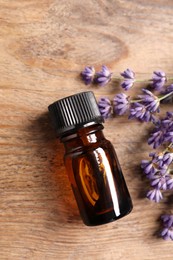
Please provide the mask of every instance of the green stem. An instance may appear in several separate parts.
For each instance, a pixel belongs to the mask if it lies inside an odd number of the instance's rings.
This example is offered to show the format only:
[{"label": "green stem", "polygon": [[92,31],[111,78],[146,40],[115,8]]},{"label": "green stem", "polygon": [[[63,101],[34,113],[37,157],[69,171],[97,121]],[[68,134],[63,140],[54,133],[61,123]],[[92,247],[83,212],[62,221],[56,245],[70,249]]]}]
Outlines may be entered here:
[{"label": "green stem", "polygon": [[117,77],[113,76],[112,79],[118,80],[122,80],[122,78],[121,77]]},{"label": "green stem", "polygon": [[130,100],[130,104],[131,103],[141,102],[143,100],[139,99],[137,100]]},{"label": "green stem", "polygon": [[167,78],[167,81],[172,80],[173,80],[173,78]]},{"label": "green stem", "polygon": [[133,82],[150,82],[152,80],[150,79],[140,79],[142,80],[137,79]]},{"label": "green stem", "polygon": [[[150,79],[140,79],[142,80],[138,79],[134,79],[134,83],[137,82],[135,83],[142,82],[148,82],[152,80]],[[125,78],[121,77],[112,76],[112,80],[113,79],[121,81],[127,80]]]},{"label": "green stem", "polygon": [[[150,82],[153,80],[151,79],[134,79],[134,83],[137,82]],[[121,77],[112,76],[112,79],[121,80],[125,80],[125,78]],[[173,80],[172,76],[171,78],[167,78],[167,81],[169,81]]]},{"label": "green stem", "polygon": [[[172,95],[173,95],[173,91],[159,98],[158,96],[158,102],[159,102],[164,99]],[[143,100],[141,99],[137,99],[135,100],[130,100],[130,104],[131,103],[141,102]]]},{"label": "green stem", "polygon": [[172,95],[173,95],[173,91],[159,98],[159,102],[160,101]]}]

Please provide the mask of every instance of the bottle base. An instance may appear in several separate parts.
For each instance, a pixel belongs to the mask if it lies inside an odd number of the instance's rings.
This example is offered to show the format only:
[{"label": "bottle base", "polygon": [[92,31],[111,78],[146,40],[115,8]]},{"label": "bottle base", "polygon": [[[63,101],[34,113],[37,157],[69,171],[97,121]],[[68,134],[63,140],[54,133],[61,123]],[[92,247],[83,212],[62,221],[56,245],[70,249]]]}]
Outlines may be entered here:
[{"label": "bottle base", "polygon": [[132,205],[129,209],[123,212],[118,216],[116,216],[114,210],[112,210],[106,213],[100,215],[100,214],[89,220],[87,219],[83,219],[84,224],[88,226],[96,226],[110,223],[119,219],[127,215],[132,211],[133,207]]}]

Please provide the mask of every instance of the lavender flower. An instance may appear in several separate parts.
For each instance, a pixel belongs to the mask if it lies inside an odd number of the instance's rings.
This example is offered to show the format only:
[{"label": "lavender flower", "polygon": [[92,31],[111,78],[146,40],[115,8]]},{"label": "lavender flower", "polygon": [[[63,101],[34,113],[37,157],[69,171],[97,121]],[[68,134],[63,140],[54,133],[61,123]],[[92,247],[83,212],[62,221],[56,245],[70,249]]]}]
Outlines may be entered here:
[{"label": "lavender flower", "polygon": [[156,165],[154,164],[152,160],[148,161],[150,160],[142,160],[141,167],[148,178],[150,178],[155,175],[155,174],[157,171]]},{"label": "lavender flower", "polygon": [[163,190],[167,190],[168,189],[170,184],[170,179],[172,184],[172,179],[170,175],[168,174],[163,174],[165,175],[160,174],[156,174],[155,177],[154,175],[151,181],[151,186],[157,189]]},{"label": "lavender flower", "polygon": [[134,117],[142,121],[148,122],[151,121],[156,122],[156,119],[153,113],[158,112],[159,112],[159,106],[160,102],[159,98],[154,95],[153,94],[153,93],[146,89],[144,89],[142,90],[144,94],[142,95],[138,95],[139,101],[134,103],[133,104],[130,111],[130,117],[128,118],[134,118]]},{"label": "lavender flower", "polygon": [[171,228],[164,228],[161,233],[161,237],[165,240],[173,240],[173,227],[169,227]]},{"label": "lavender flower", "polygon": [[150,121],[154,121],[155,119],[151,112],[148,110],[147,109],[145,105],[137,102],[134,102],[130,110],[130,114],[129,119],[134,118],[136,118],[142,121],[148,122]]},{"label": "lavender flower", "polygon": [[165,142],[171,142],[172,144],[173,140],[173,112],[167,112],[167,114],[166,118],[164,118],[161,122],[163,128],[165,128],[165,132],[164,139]]},{"label": "lavender flower", "polygon": [[123,73],[119,74],[123,77],[124,77],[125,80],[121,83],[122,88],[125,90],[129,90],[133,85],[135,81],[135,73],[130,69],[126,69]]},{"label": "lavender flower", "polygon": [[168,112],[167,111],[166,116],[165,118],[161,120],[162,125],[166,128],[168,128],[172,127],[173,123],[173,112]]},{"label": "lavender flower", "polygon": [[[150,160],[142,160],[141,167],[148,178],[151,180],[161,179],[163,176],[165,179],[168,186],[168,184],[169,178],[165,177],[164,177],[168,170],[168,166],[172,163],[173,159],[173,154],[168,152],[164,152],[166,153],[159,154],[159,155],[155,153],[150,153],[149,156],[153,158]],[[153,182],[152,186],[156,185]],[[160,186],[159,190],[161,188]]]},{"label": "lavender flower", "polygon": [[166,130],[164,126],[163,126],[161,122],[160,125],[156,126],[156,127],[151,135],[148,140],[148,144],[153,146],[154,150],[155,149],[161,145],[165,140],[165,136]]},{"label": "lavender flower", "polygon": [[146,176],[150,181],[150,185],[155,189],[148,191],[148,192],[146,196],[147,198],[156,202],[159,202],[163,197],[161,191],[162,190],[168,190],[173,189],[173,179],[169,173],[169,165],[172,163],[173,159],[173,154],[169,152],[165,151],[165,152],[157,154],[158,153],[150,153],[149,156],[153,158],[150,160],[143,160],[141,164],[141,166]]},{"label": "lavender flower", "polygon": [[173,226],[173,215],[172,215],[164,214],[166,215],[162,215],[161,218],[163,222],[164,226],[168,227],[168,228]]},{"label": "lavender flower", "polygon": [[172,84],[168,86],[167,86],[165,91],[164,94],[167,94],[173,92],[173,84]]},{"label": "lavender flower", "polygon": [[169,178],[171,179],[167,180],[167,189],[169,190],[173,190],[173,178]]},{"label": "lavender flower", "polygon": [[156,158],[158,159],[156,159],[158,164],[159,164],[160,167],[167,166],[169,166],[173,161],[173,153],[169,152],[167,152],[159,154]]},{"label": "lavender flower", "polygon": [[158,189],[155,189],[148,191],[147,195],[146,195],[149,200],[154,201],[158,203],[163,197],[161,191]]},{"label": "lavender flower", "polygon": [[162,215],[161,218],[164,227],[161,233],[161,237],[165,240],[173,240],[173,215]]},{"label": "lavender flower", "polygon": [[95,75],[95,71],[94,67],[90,66],[86,67],[85,68],[81,73],[82,78],[86,85],[91,84],[93,80]]},{"label": "lavender flower", "polygon": [[97,83],[101,86],[105,86],[111,79],[112,78],[112,74],[108,68],[106,68],[108,67],[104,65],[103,64],[102,69],[99,73],[98,71],[96,75],[95,82]]},{"label": "lavender flower", "polygon": [[148,144],[153,146],[154,150],[155,149],[161,145],[163,143],[164,139],[164,135],[165,133],[163,129],[161,130],[159,130],[151,134],[150,138],[148,140]]},{"label": "lavender flower", "polygon": [[159,121],[150,137],[148,140],[148,144],[150,145],[153,145],[153,148],[156,148],[162,144],[166,142],[173,142],[173,112],[167,112],[167,116],[163,119]]},{"label": "lavender flower", "polygon": [[166,76],[165,72],[161,71],[155,71],[154,70],[152,79],[153,83],[153,88],[158,91],[160,91],[164,85],[167,79],[166,80]]},{"label": "lavender flower", "polygon": [[170,142],[173,143],[173,125],[170,125],[167,129],[166,133],[165,134],[165,140],[166,142]]},{"label": "lavender flower", "polygon": [[146,89],[142,89],[142,90],[144,93],[144,95],[138,95],[138,96],[146,107],[148,111],[153,112],[159,112],[159,108],[160,102],[158,97],[153,94],[153,93]]},{"label": "lavender flower", "polygon": [[166,103],[170,103],[168,104],[173,103],[173,84],[172,84],[168,86],[167,86],[160,92],[163,96],[163,98],[161,98],[161,103],[165,104]]},{"label": "lavender flower", "polygon": [[130,106],[130,102],[129,97],[125,94],[123,93],[119,93],[121,94],[118,94],[114,97],[113,102],[113,104],[114,112],[119,115],[123,115],[129,108]]},{"label": "lavender flower", "polygon": [[159,152],[158,154],[154,152],[150,153],[149,156],[152,157],[152,160],[151,160],[154,165],[156,165],[157,164],[159,168],[166,166],[166,167],[170,165],[173,161],[173,153],[171,152],[165,151],[163,152]]},{"label": "lavender flower", "polygon": [[98,106],[101,114],[104,119],[106,119],[110,117],[111,116],[112,108],[111,102],[109,98],[103,97],[98,101]]}]

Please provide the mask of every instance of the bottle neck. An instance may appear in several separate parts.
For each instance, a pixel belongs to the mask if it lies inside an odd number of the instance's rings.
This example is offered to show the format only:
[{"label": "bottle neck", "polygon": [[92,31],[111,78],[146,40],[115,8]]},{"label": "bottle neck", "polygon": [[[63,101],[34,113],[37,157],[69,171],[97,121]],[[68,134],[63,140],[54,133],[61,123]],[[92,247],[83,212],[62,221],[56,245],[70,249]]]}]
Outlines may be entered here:
[{"label": "bottle neck", "polygon": [[102,124],[93,124],[95,125],[85,126],[79,129],[74,133],[71,132],[67,134],[60,138],[61,142],[63,142],[65,149],[66,153],[74,152],[80,149],[85,146],[89,146],[96,143],[105,138],[102,129],[104,128]]}]

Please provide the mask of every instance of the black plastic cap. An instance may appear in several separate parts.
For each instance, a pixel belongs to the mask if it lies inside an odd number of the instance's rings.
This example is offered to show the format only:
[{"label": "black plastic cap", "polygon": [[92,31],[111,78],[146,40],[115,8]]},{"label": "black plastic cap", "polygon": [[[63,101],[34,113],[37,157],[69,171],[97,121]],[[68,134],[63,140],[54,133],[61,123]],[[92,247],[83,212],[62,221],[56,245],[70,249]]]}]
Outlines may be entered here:
[{"label": "black plastic cap", "polygon": [[52,121],[55,128],[58,136],[61,136],[70,131],[73,131],[78,129],[91,122],[96,123],[103,123],[104,121],[99,111],[95,96],[94,96],[93,92],[89,91],[87,92],[82,92],[59,100],[50,105],[49,104],[48,110],[49,110]]}]

